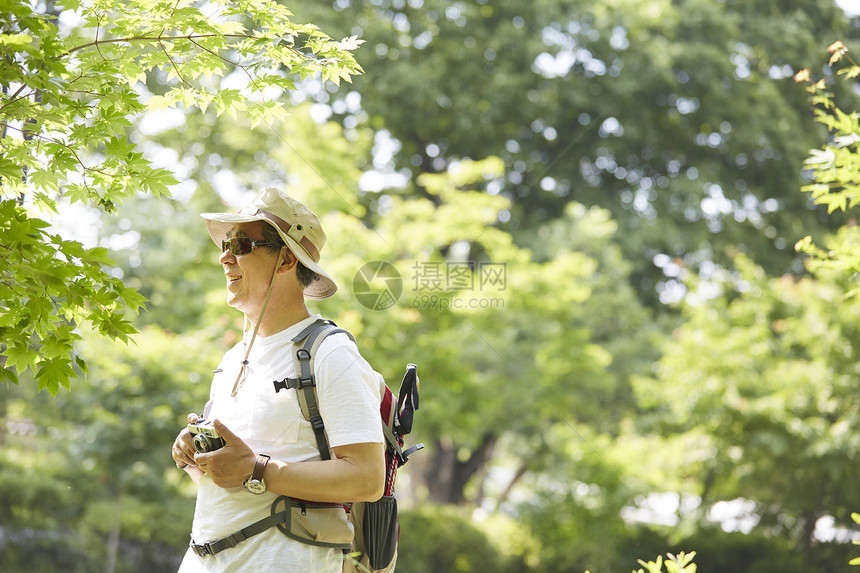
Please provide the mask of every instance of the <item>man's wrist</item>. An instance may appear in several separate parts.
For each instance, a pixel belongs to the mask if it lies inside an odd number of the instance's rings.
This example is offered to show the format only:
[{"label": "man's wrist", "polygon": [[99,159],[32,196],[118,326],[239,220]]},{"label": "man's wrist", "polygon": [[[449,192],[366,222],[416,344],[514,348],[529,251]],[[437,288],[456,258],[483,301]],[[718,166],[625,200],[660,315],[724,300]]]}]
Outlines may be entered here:
[{"label": "man's wrist", "polygon": [[270,456],[263,454],[258,454],[256,457],[255,464],[250,477],[244,482],[245,489],[251,493],[256,494],[263,494],[266,490],[266,486],[263,478]]}]

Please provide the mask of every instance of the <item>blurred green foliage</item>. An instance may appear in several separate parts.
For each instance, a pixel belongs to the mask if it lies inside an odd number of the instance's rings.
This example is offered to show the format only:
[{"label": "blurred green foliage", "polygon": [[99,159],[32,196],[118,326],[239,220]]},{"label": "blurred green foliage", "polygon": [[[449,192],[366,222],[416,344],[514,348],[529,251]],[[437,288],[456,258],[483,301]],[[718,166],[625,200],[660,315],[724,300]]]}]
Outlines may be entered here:
[{"label": "blurred green foliage", "polygon": [[[359,53],[365,73],[354,84],[369,125],[386,130],[397,143],[390,168],[409,172],[413,179],[426,172],[440,172],[461,158],[501,157],[506,172],[493,188],[513,201],[502,223],[520,244],[562,214],[570,201],[606,208],[621,229],[616,241],[632,268],[631,283],[649,307],[670,300],[683,283],[653,260],[659,254],[682,262],[686,273],[709,272],[713,265],[731,268],[733,251],[741,249],[774,275],[803,270],[793,244],[806,233],[839,227],[845,216],[825,217],[823,208],[813,209],[798,189],[803,183],[802,164],[810,148],[820,145],[823,133],[810,114],[805,94],[790,79],[799,68],[820,68],[820,49],[835,38],[856,46],[858,32],[832,0],[804,0],[785,4],[771,0],[662,0],[457,2],[442,0],[341,0],[331,3],[307,3],[295,6],[296,13],[340,34],[359,34],[366,41]],[[358,116],[346,107],[337,107],[333,116],[350,125]],[[857,99],[847,85],[833,87],[849,102]],[[413,192],[386,188],[388,193]]]},{"label": "blurred green foliage", "polygon": [[397,571],[405,573],[431,573],[443,571],[462,573],[489,571],[504,573],[520,571],[493,541],[488,534],[475,526],[463,511],[453,507],[437,506],[426,506],[418,510],[403,512],[400,519],[401,531],[406,532],[420,532],[420,535],[404,534],[399,549]]},{"label": "blurred green foliage", "polygon": [[[139,566],[138,561],[164,566],[174,561],[187,537],[193,512],[193,490],[175,468],[168,448],[189,411],[203,403],[208,395],[208,376],[204,366],[187,358],[217,354],[218,344],[192,332],[180,337],[158,328],[144,327],[129,347],[86,333],[81,344],[91,364],[88,377],[77,381],[79,388],[56,399],[23,386],[4,392],[2,406],[4,410],[2,477],[0,493],[4,530],[30,533],[24,547],[31,551],[57,537],[59,547],[74,548],[73,555],[63,555],[54,564],[74,564],[82,553],[90,563],[103,563],[106,557],[106,539],[112,531],[122,531],[124,540],[140,545],[131,553],[120,551],[120,571]],[[26,551],[13,541],[0,549],[13,564],[15,551]],[[171,547],[168,553],[158,547]]]},{"label": "blurred green foliage", "polygon": [[[398,484],[403,509],[399,571],[610,572],[667,566],[639,559],[694,551],[700,571],[826,572],[843,570],[851,555],[851,512],[860,506],[850,481],[860,446],[856,395],[859,306],[851,292],[852,227],[818,238],[849,218],[808,204],[800,191],[802,158],[824,139],[791,72],[817,64],[821,37],[839,33],[849,47],[858,30],[827,0],[808,0],[784,10],[772,2],[527,2],[341,1],[328,5],[306,3],[294,9],[324,28],[368,40],[356,55],[368,73],[345,90],[309,77],[291,97],[290,115],[259,123],[214,109],[150,113],[126,128],[127,140],[181,180],[171,200],[135,192],[89,229],[116,264],[99,271],[148,299],[129,345],[113,342],[80,325],[75,348],[88,365],[67,393],[56,379],[56,399],[36,390],[32,371],[0,389],[0,562],[4,571],[174,571],[186,545],[194,503],[194,486],[173,465],[168,449],[189,411],[200,411],[207,396],[210,371],[242,331],[241,315],[225,306],[223,275],[199,212],[234,208],[268,184],[285,188],[320,214],[329,236],[321,262],[340,285],[339,296],[310,307],[356,334],[362,353],[395,386],[406,362],[416,362],[424,385],[414,438],[428,445],[401,472]],[[365,264],[388,261],[401,276],[403,290],[394,306],[374,311],[355,296],[353,280]],[[828,246],[806,272],[791,246],[807,232]],[[3,337],[0,343],[35,359],[55,350]],[[464,269],[457,284],[436,284],[433,272]],[[840,138],[856,131],[852,117],[827,126]],[[162,69],[143,78],[154,94],[169,72]],[[855,101],[847,86],[831,83],[832,96]],[[24,324],[41,315],[35,302]],[[840,150],[857,144],[834,138]]]}]

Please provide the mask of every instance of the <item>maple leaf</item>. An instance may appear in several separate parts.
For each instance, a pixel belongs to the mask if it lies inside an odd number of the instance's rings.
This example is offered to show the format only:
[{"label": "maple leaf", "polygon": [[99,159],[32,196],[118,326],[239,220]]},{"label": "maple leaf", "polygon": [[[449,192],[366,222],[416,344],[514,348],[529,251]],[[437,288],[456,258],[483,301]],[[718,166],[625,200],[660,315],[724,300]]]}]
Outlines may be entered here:
[{"label": "maple leaf", "polygon": [[827,51],[832,54],[833,53],[839,50],[843,51],[847,51],[844,45],[841,41],[837,41],[827,47]]},{"label": "maple leaf", "polygon": [[832,54],[829,63],[831,65],[841,60],[842,56],[848,50],[841,41],[836,41],[827,48],[827,51]]},{"label": "maple leaf", "polygon": [[365,40],[360,40],[357,35],[353,35],[343,39],[337,43],[340,48],[344,50],[353,50],[358,48],[361,44],[365,43]]}]

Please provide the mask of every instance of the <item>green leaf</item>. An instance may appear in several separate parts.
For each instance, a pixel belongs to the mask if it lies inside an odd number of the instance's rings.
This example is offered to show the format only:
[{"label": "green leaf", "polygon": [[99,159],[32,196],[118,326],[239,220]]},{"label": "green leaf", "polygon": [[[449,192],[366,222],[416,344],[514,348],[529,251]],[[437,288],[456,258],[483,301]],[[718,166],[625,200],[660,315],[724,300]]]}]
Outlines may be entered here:
[{"label": "green leaf", "polygon": [[36,362],[36,357],[27,344],[17,344],[8,346],[4,352],[6,359],[6,368],[13,368],[19,375],[25,372],[28,368],[34,371]]},{"label": "green leaf", "polygon": [[92,264],[98,264],[110,266],[114,266],[115,262],[108,256],[108,249],[101,247],[94,248],[86,249],[86,250],[82,258],[86,260],[87,263]]},{"label": "green leaf", "polygon": [[133,143],[129,142],[127,138],[113,137],[105,142],[105,150],[111,154],[120,157],[125,157],[132,153],[135,147]]},{"label": "green leaf", "polygon": [[38,169],[30,172],[28,176],[30,180],[36,187],[52,191],[57,192],[59,188],[60,177],[55,171]]},{"label": "green leaf", "polygon": [[141,182],[143,186],[157,197],[170,196],[169,185],[176,185],[178,182],[170,171],[162,168],[157,168],[143,175]]},{"label": "green leaf", "polygon": [[54,397],[58,393],[60,385],[69,389],[69,379],[75,376],[70,364],[69,358],[57,358],[49,360],[45,360],[40,363],[39,369],[36,375],[39,390],[47,389]]},{"label": "green leaf", "polygon": [[75,357],[75,361],[80,370],[84,373],[88,373],[88,366],[86,361],[81,357],[76,355]]},{"label": "green leaf", "polygon": [[175,104],[175,100],[161,95],[154,95],[147,100],[147,106],[150,111],[156,111],[162,109],[171,107]]},{"label": "green leaf", "polygon": [[221,22],[216,25],[220,33],[225,34],[241,34],[246,31],[245,27],[240,21],[234,20],[230,20]]},{"label": "green leaf", "polygon": [[355,50],[366,41],[359,39],[357,35],[353,35],[342,39],[337,46],[344,50]]},{"label": "green leaf", "polygon": [[0,371],[0,381],[16,384],[18,384],[18,377],[16,373],[12,370],[7,368],[2,368]]},{"label": "green leaf", "polygon": [[32,44],[34,39],[31,35],[24,33],[18,33],[16,34],[0,34],[0,45],[15,47],[20,47]]}]

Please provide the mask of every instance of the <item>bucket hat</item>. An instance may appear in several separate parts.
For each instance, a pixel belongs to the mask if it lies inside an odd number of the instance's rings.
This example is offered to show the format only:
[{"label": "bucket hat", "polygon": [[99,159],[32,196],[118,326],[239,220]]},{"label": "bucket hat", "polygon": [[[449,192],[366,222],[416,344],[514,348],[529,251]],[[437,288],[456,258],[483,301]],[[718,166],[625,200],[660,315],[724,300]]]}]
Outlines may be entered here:
[{"label": "bucket hat", "polygon": [[331,278],[319,265],[320,252],[326,241],[326,236],[321,226],[319,218],[306,206],[294,198],[273,187],[269,187],[260,192],[253,201],[243,207],[236,213],[204,213],[200,216],[205,219],[210,237],[220,247],[232,226],[238,223],[263,221],[273,226],[286,244],[302,264],[319,275],[320,279],[314,281],[303,291],[306,297],[318,300],[328,298],[336,292],[337,286]]}]

